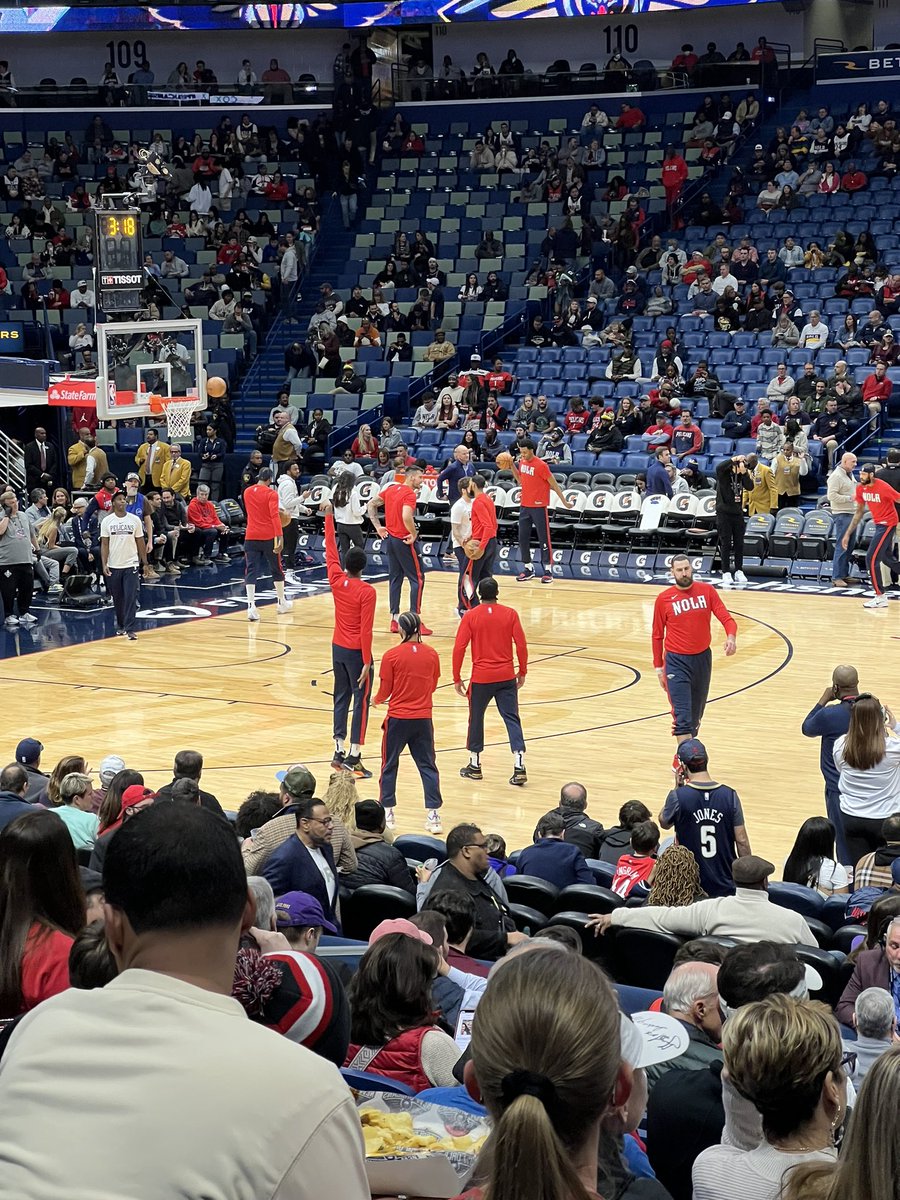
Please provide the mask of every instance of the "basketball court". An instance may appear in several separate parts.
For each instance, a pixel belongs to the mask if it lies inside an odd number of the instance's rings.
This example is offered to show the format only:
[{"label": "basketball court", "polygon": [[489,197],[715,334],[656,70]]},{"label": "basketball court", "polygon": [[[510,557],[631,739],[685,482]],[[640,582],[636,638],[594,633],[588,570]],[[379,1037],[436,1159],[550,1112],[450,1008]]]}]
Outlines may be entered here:
[{"label": "basketball court", "polygon": [[[197,748],[205,754],[204,783],[231,810],[253,789],[277,789],[275,772],[298,760],[310,765],[325,791],[332,749],[330,651],[332,604],[322,569],[295,572],[294,611],[277,617],[273,593],[261,592],[261,622],[248,624],[239,573],[233,567],[191,571],[176,583],[143,586],[136,644],[114,637],[111,610],[79,614],[35,606],[40,622],[31,633],[2,633],[0,675],[6,700],[5,743],[34,735],[44,743],[47,770],[64,754],[84,751],[95,770],[104,754],[118,753],[154,786],[168,781],[174,751]],[[556,803],[560,784],[574,778],[588,785],[591,814],[609,826],[623,801],[637,797],[657,814],[671,783],[671,718],[650,657],[650,629],[656,586],[558,580],[552,586],[501,579],[501,600],[519,609],[532,656],[520,703],[528,750],[526,788],[510,788],[511,760],[500,718],[489,709],[483,783],[461,781],[457,772],[465,763],[466,705],[451,688],[450,659],[456,625],[454,573],[433,571],[427,575],[424,610],[445,670],[435,702],[436,742],[443,789],[445,831],[464,818],[505,835],[510,849],[529,842],[537,818]],[[862,685],[900,712],[895,683],[898,630],[894,601],[884,611],[863,611],[861,597],[775,594],[749,590],[722,593],[738,624],[738,654],[725,660],[721,627],[713,620],[714,676],[701,736],[710,751],[712,773],[740,792],[753,848],[781,866],[801,820],[824,811],[818,742],[802,738],[799,725],[830,681],[832,667],[843,660],[858,665]],[[423,831],[424,817],[419,779],[411,760],[402,760],[396,814],[401,832]],[[373,709],[363,758],[376,777],[359,783],[360,797],[376,797],[382,709]],[[379,575],[375,662],[397,640],[388,633],[387,584]]]}]

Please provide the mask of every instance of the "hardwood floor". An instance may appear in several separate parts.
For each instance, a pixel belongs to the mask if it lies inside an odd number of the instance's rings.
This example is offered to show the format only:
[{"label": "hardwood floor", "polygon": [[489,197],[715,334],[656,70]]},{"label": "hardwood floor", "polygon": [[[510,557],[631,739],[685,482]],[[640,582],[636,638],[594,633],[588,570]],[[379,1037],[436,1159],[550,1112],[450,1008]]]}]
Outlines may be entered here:
[{"label": "hardwood floor", "polygon": [[[296,600],[291,614],[280,617],[266,605],[259,625],[248,625],[242,610],[142,631],[136,644],[110,637],[0,661],[8,761],[19,738],[33,735],[45,743],[44,769],[66,753],[85,752],[95,770],[104,754],[118,753],[152,785],[167,783],[175,750],[198,748],[205,756],[203,783],[231,809],[253,789],[278,787],[273,774],[293,762],[306,761],[325,790],[331,754],[330,645],[332,606],[328,593]],[[560,785],[574,778],[588,786],[590,815],[611,825],[622,801],[639,797],[658,813],[671,782],[672,743],[668,705],[652,669],[649,634],[655,587],[560,580],[549,586],[502,581],[501,599],[520,610],[532,657],[520,704],[526,740],[528,783],[524,789],[510,788],[511,760],[502,723],[493,708],[488,714],[483,783],[472,784],[458,778],[465,761],[466,705],[451,688],[450,656],[456,625],[453,575],[429,574],[424,612],[446,671],[435,702],[436,738],[444,799],[444,830],[465,817],[505,836],[510,850],[529,842],[536,819],[556,802]],[[714,679],[701,736],[710,751],[712,773],[740,792],[753,849],[781,866],[801,820],[824,811],[818,742],[801,737],[800,723],[826,687],[835,664],[849,660],[859,667],[862,685],[900,712],[896,684],[898,606],[867,613],[859,599],[733,591],[724,595],[739,624],[738,654],[727,661],[722,651],[724,634],[714,621]],[[403,831],[423,830],[421,790],[413,762],[404,759],[400,769],[398,827]],[[360,797],[376,796],[382,708],[372,713],[364,759],[376,777],[359,785]],[[375,661],[395,641],[386,631],[386,585],[380,584]]]}]

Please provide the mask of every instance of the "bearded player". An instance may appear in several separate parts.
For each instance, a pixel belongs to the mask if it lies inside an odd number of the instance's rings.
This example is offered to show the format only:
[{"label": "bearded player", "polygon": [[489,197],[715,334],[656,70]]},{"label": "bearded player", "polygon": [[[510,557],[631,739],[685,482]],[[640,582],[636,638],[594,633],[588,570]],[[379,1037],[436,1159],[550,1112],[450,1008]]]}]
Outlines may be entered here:
[{"label": "bearded player", "polygon": [[675,585],[662,591],[655,600],[652,634],[653,661],[661,686],[668,696],[673,714],[673,732],[678,744],[697,737],[707,701],[711,678],[711,619],[714,614],[726,630],[725,653],[729,657],[736,653],[736,622],[726,608],[718,591],[709,584],[694,580],[690,559],[685,555],[675,555],[671,564]]}]

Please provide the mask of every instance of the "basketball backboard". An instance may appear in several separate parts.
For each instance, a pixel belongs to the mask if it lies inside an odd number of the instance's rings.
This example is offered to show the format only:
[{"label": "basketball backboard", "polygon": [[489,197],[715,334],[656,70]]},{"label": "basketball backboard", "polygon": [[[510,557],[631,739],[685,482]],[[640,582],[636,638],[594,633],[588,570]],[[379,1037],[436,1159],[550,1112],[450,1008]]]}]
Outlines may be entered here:
[{"label": "basketball backboard", "polygon": [[198,410],[206,407],[206,373],[203,366],[204,360],[202,323],[198,318],[137,322],[109,322],[96,325],[98,369],[97,392],[97,414],[101,421],[150,417],[149,395],[196,397]]}]

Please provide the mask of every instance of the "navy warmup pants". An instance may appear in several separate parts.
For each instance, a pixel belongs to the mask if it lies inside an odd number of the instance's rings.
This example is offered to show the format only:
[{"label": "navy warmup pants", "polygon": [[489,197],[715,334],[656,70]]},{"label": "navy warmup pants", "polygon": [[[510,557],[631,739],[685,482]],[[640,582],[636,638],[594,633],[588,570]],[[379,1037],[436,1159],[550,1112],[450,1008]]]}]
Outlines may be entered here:
[{"label": "navy warmup pants", "polygon": [[138,597],[139,583],[138,568],[133,567],[125,568],[110,568],[110,575],[106,577],[108,590],[113,600],[117,628],[129,632],[134,632]]},{"label": "navy warmup pants", "polygon": [[380,802],[386,808],[396,806],[396,783],[400,756],[407,747],[423,781],[425,809],[436,809],[442,806],[439,775],[435,757],[433,724],[431,719],[422,718],[414,719],[387,717],[383,723],[382,766],[380,781]]},{"label": "navy warmup pants", "polygon": [[523,567],[526,571],[532,564],[530,542],[532,527],[537,535],[538,547],[535,562],[541,565],[541,574],[550,573],[552,566],[552,546],[550,537],[549,508],[537,507],[539,508],[521,508],[519,518],[519,553]]},{"label": "navy warmup pants", "polygon": [[424,588],[424,577],[416,546],[392,535],[388,535],[386,548],[388,559],[389,587],[389,607],[392,615],[401,613],[401,590],[404,579],[408,580],[410,587],[410,611],[418,614],[421,610],[422,595]]},{"label": "navy warmup pants", "polygon": [[883,563],[891,572],[900,573],[900,561],[892,554],[896,526],[874,525],[871,539],[867,551],[867,566],[870,573],[871,582],[876,595],[882,595],[880,567]]},{"label": "navy warmup pants", "polygon": [[525,745],[519,713],[518,700],[518,690],[515,679],[497,682],[470,684],[468,695],[469,707],[469,717],[467,739],[467,749],[478,754],[484,749],[484,718],[489,703],[493,699],[506,727],[511,751],[525,751]]},{"label": "navy warmup pants", "polygon": [[699,654],[689,655],[667,652],[664,657],[665,681],[673,716],[673,734],[697,737],[707,701],[711,679],[712,659],[711,648]]},{"label": "navy warmup pants", "polygon": [[351,698],[353,702],[353,713],[350,737],[351,744],[360,745],[364,744],[368,717],[372,676],[371,663],[369,675],[361,686],[356,683],[364,665],[361,650],[347,648],[332,644],[332,655],[334,682],[333,709],[333,734],[335,738],[346,738],[348,719]]},{"label": "navy warmup pants", "polygon": [[478,559],[466,559],[465,577],[461,585],[461,595],[463,599],[463,608],[476,608],[481,603],[477,590],[480,580],[492,576],[497,550],[496,538],[491,538],[486,544],[484,554]]},{"label": "navy warmup pants", "polygon": [[270,575],[274,581],[283,581],[285,576],[280,556],[274,549],[274,538],[265,540],[246,540],[244,544],[245,552],[245,584],[255,585],[261,576]]},{"label": "navy warmup pants", "polygon": [[457,610],[461,613],[469,606],[467,598],[464,591],[464,586],[467,579],[467,572],[469,561],[462,547],[458,546],[454,548],[454,552],[459,568],[459,572],[457,584],[458,598]]}]

